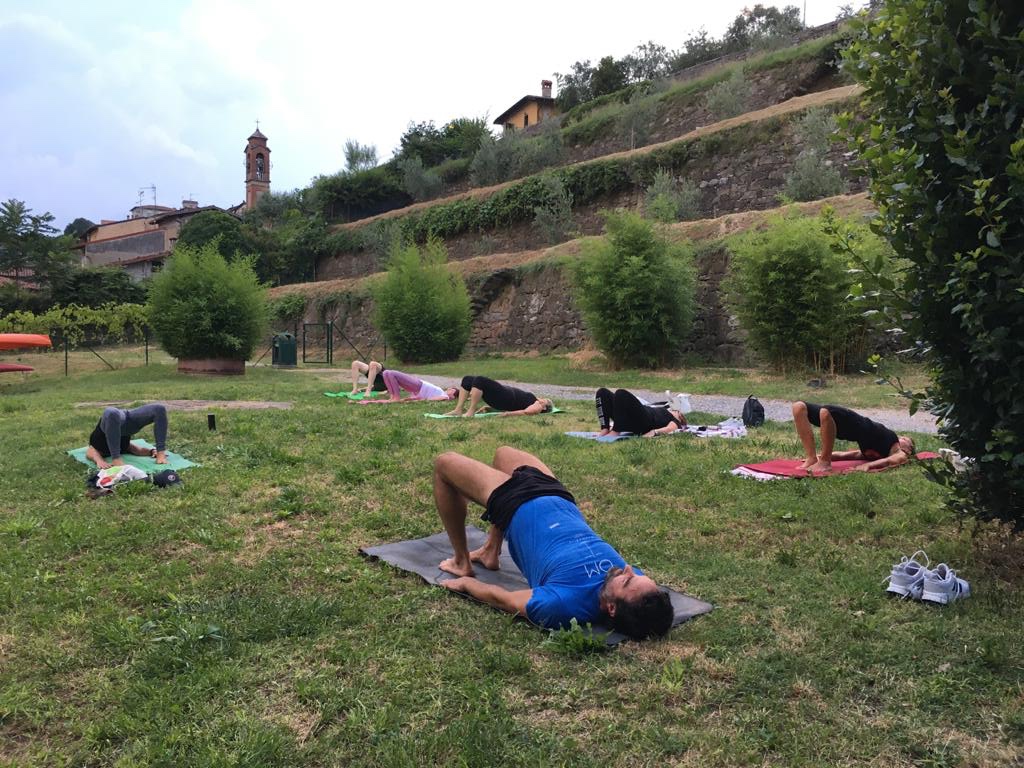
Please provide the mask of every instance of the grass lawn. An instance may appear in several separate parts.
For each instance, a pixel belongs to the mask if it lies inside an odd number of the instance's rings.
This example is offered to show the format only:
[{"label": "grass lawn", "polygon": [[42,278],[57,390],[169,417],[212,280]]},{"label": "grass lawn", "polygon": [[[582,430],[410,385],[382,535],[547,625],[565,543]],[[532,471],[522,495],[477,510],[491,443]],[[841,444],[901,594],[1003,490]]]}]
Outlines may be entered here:
[{"label": "grass lawn", "polygon": [[[318,377],[259,368],[238,379],[187,378],[165,365],[0,381],[0,765],[328,766],[1009,765],[1024,761],[1024,602],[1020,595],[1020,541],[960,528],[943,506],[940,490],[913,467],[882,474],[760,484],[723,474],[737,462],[799,452],[796,438],[786,426],[769,424],[741,442],[670,438],[605,445],[564,437],[562,431],[594,426],[590,405],[565,401],[566,414],[528,418],[435,421],[421,417],[432,404],[362,407],[324,397]],[[608,653],[573,655],[571,642],[551,643],[545,632],[358,556],[357,547],[438,532],[429,479],[431,458],[449,448],[486,460],[504,443],[544,457],[575,495],[596,530],[657,579],[715,604],[715,612],[683,625],[661,641],[625,644]],[[184,487],[165,491],[139,483],[94,501],[84,496],[85,469],[63,453],[84,444],[100,409],[73,407],[78,401],[198,399],[294,401],[290,411],[216,409],[218,432],[208,431],[204,412],[170,414],[171,448],[204,465],[184,472]],[[943,608],[888,599],[881,585],[893,562],[919,548],[961,570],[976,592],[969,600]],[[533,360],[487,360],[475,371],[525,381],[593,384],[590,372]],[[734,393],[777,396],[768,383],[737,373]],[[699,380],[680,370],[678,385],[697,393]],[[921,436],[921,447],[935,449],[937,439]]]}]

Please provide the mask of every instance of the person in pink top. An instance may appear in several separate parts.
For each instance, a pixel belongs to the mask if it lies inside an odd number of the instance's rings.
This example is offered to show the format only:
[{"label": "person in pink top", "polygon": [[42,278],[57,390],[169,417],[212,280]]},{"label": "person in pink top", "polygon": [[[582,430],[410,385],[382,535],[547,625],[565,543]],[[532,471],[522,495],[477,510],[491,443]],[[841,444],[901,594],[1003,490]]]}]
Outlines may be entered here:
[{"label": "person in pink top", "polygon": [[[451,400],[457,395],[457,389],[453,387],[446,390],[410,374],[386,368],[381,375],[390,398],[383,400],[364,400],[363,403],[386,403],[403,402],[417,400]],[[406,398],[401,397],[402,389],[410,394]]]}]

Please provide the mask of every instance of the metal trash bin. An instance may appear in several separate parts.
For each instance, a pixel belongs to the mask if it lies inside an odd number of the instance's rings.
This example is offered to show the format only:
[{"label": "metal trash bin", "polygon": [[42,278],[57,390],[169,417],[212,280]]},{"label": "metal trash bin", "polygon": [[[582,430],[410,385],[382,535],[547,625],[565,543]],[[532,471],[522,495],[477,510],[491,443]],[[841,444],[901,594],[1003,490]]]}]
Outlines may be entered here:
[{"label": "metal trash bin", "polygon": [[289,332],[275,334],[273,338],[272,349],[272,364],[276,367],[296,367],[297,363],[297,343],[295,335]]}]

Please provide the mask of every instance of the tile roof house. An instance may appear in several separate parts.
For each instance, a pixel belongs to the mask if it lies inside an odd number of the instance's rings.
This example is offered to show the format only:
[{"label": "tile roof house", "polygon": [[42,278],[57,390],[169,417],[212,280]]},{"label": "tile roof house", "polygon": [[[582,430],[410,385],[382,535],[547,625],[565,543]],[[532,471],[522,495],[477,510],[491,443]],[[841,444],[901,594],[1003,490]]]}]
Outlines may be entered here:
[{"label": "tile roof house", "polygon": [[505,130],[523,129],[539,123],[558,114],[559,111],[552,96],[552,80],[541,80],[541,96],[530,95],[524,96],[495,119],[492,123],[503,126]]}]

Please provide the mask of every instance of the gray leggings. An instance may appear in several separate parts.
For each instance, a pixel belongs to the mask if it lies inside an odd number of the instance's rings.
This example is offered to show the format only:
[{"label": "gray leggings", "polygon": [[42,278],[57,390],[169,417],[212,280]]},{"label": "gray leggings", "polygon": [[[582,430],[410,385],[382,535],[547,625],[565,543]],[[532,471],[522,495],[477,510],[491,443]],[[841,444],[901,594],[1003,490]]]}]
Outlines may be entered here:
[{"label": "gray leggings", "polygon": [[[149,424],[153,423],[156,448],[159,451],[165,451],[168,431],[168,422],[165,405],[157,403],[150,403],[134,409],[126,410],[110,407],[105,409],[90,442],[102,455],[117,459],[125,449],[122,436],[127,439]],[[101,436],[105,437],[107,451],[103,451],[103,446],[94,444],[101,441],[94,439]]]}]

